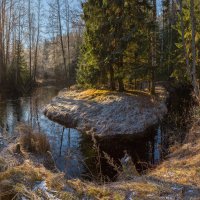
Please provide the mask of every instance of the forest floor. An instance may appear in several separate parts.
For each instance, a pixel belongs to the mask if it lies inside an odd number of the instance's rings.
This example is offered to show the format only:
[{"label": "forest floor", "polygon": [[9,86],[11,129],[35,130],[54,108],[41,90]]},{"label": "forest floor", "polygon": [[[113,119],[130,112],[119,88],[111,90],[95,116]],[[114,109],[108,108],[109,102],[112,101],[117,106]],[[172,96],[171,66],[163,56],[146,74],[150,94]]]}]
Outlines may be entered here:
[{"label": "forest floor", "polygon": [[71,128],[75,128],[83,133],[94,134],[100,137],[123,134],[136,134],[144,132],[149,127],[158,123],[167,112],[167,108],[165,102],[167,94],[163,87],[157,87],[157,96],[151,96],[148,92],[128,91],[123,93],[113,92],[106,90],[96,90],[92,89],[81,91],[83,90],[71,90],[69,91],[65,89],[60,92],[44,110],[45,115],[51,119]]}]

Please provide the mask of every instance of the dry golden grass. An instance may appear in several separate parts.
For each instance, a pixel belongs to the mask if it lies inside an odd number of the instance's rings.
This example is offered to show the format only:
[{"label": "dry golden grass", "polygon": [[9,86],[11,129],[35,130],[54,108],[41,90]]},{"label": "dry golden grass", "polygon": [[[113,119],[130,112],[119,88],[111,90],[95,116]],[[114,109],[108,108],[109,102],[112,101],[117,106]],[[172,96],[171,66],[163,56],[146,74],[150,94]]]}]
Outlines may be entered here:
[{"label": "dry golden grass", "polygon": [[136,182],[127,182],[127,183],[125,182],[117,187],[115,187],[121,190],[128,190],[132,191],[132,190],[136,191],[140,193],[149,194],[147,193],[155,194],[159,193],[159,187],[157,185],[143,181],[141,182],[142,181],[138,182],[140,181]]},{"label": "dry golden grass", "polygon": [[107,96],[112,94],[116,94],[118,93],[107,90],[101,90],[91,89],[87,89],[89,90],[85,90],[79,93],[78,98],[78,99],[87,100],[103,101]]},{"label": "dry golden grass", "polygon": [[88,182],[84,182],[77,179],[78,180],[69,180],[68,183],[73,188],[74,188],[79,195],[79,197],[87,195],[86,196],[88,197],[97,200],[111,200],[109,199],[118,200],[124,200],[125,195],[121,192],[116,190],[112,190],[112,188],[108,187],[106,186],[108,185],[99,185],[94,183]]},{"label": "dry golden grass", "polygon": [[189,140],[188,141],[186,140],[184,145],[176,145],[176,147],[175,148],[171,148],[173,151],[169,156],[168,160],[164,161],[163,163],[150,173],[150,177],[151,176],[155,177],[163,181],[180,184],[200,187],[200,135],[194,133],[195,130],[200,130],[200,126],[196,123],[195,122],[195,127],[192,127],[192,128],[188,135]]},{"label": "dry golden grass", "polygon": [[[143,102],[142,106],[146,105],[153,106],[153,104],[157,102],[156,100],[162,99],[167,96],[166,93],[163,88],[158,88],[156,91],[156,96],[152,96],[148,91],[134,90],[128,90],[122,93],[115,91],[95,89],[89,89],[82,91],[79,92],[77,96],[77,94],[73,94],[75,95],[74,98],[80,100],[86,100],[100,102],[100,103],[103,102],[109,101],[109,98],[113,96],[120,96],[120,95],[132,97],[137,99],[141,102]],[[64,93],[63,94],[65,97]]]},{"label": "dry golden grass", "polygon": [[[115,94],[119,94],[119,92],[115,91],[108,90],[102,89],[89,89],[82,91],[79,93],[79,97],[80,99],[95,98],[101,96],[105,96]],[[122,93],[129,95],[136,96],[151,96],[150,92],[148,91],[137,90],[129,89]],[[166,90],[162,87],[156,87],[156,95],[161,96],[166,96]]]},{"label": "dry golden grass", "polygon": [[[40,199],[41,194],[32,190],[33,187],[36,181],[40,181],[45,180],[49,189],[57,191],[56,196],[61,199],[80,199],[84,196],[92,199],[101,200],[123,200],[128,193],[132,192],[134,195],[134,199],[159,199],[163,195],[174,194],[171,188],[173,186],[169,183],[191,185],[199,187],[200,179],[200,169],[199,165],[200,155],[199,151],[200,149],[200,141],[195,144],[188,144],[183,146],[174,152],[169,160],[164,162],[147,176],[138,176],[134,179],[129,181],[122,181],[114,183],[109,183],[100,185],[89,182],[84,182],[80,180],[65,180],[64,175],[59,173],[53,173],[47,170],[41,165],[36,166],[31,162],[26,162],[22,165],[11,168],[0,174],[0,197],[5,200],[23,196],[32,199]],[[75,193],[68,193],[63,190],[66,186],[73,189]],[[158,180],[158,182],[149,180],[149,176],[153,177],[153,178]]]},{"label": "dry golden grass", "polygon": [[[89,90],[85,90],[81,92],[80,93],[78,96],[80,99],[90,99],[90,100],[94,99],[98,100],[102,98],[106,98],[109,95],[115,95],[120,94],[116,91],[104,90],[91,89],[87,89]],[[147,92],[138,90],[129,90],[122,93],[126,95],[137,96],[149,96],[151,95]]]},{"label": "dry golden grass", "polygon": [[0,173],[6,170],[7,168],[7,164],[4,158],[0,157]]},{"label": "dry golden grass", "polygon": [[74,188],[79,195],[81,197],[85,195],[93,199],[98,200],[102,199],[107,200],[123,200],[127,198],[127,195],[133,193],[133,199],[143,200],[148,199],[157,200],[155,199],[160,199],[160,196],[164,194],[168,194],[173,193],[168,185],[156,184],[152,182],[148,182],[144,177],[138,177],[138,180],[123,181],[99,185],[94,183],[89,182],[85,182],[78,180],[72,180],[68,181],[68,182],[72,188]]},{"label": "dry golden grass", "polygon": [[[66,181],[63,173],[54,173],[46,169],[43,165],[43,159],[37,159],[45,157],[47,152],[50,148],[50,146],[47,138],[44,134],[38,133],[34,133],[32,129],[29,127],[22,124],[18,126],[19,137],[19,143],[14,143],[18,141],[18,139],[12,143],[7,146],[4,150],[0,152],[0,200],[22,199],[22,197],[33,200],[48,199],[48,192],[49,191],[57,191],[52,193],[54,198],[65,199],[77,199],[76,195],[65,191],[64,189],[66,186]],[[46,193],[40,189],[34,190],[34,187],[42,181],[45,181],[48,191]],[[20,151],[16,151],[16,146],[21,146]],[[40,157],[42,153],[44,157]]]},{"label": "dry golden grass", "polygon": [[34,198],[30,189],[34,184],[35,181],[39,181],[43,179],[43,177],[46,173],[45,171],[41,169],[41,171],[34,167],[30,164],[28,163],[26,163],[20,166],[14,167],[0,174],[0,195],[2,199],[9,199],[11,195],[12,197],[16,196],[18,194],[25,194],[29,189],[29,198]]},{"label": "dry golden grass", "polygon": [[[154,106],[153,104],[154,104],[157,102],[155,96],[150,95],[150,93],[148,92],[137,90],[129,90],[122,93],[116,92],[118,91],[102,90],[92,89],[89,89],[82,91],[74,96],[74,98],[80,100],[93,101],[99,103],[105,102],[110,102],[114,98],[119,100],[121,94],[123,98],[124,97],[132,97],[134,101],[138,100],[140,103],[138,106],[143,108],[147,106],[147,107]],[[157,98],[159,95],[158,93]]]},{"label": "dry golden grass", "polygon": [[23,164],[19,166],[14,167],[4,172],[0,173],[0,199],[8,200],[13,199],[11,198],[17,199],[17,197],[22,197],[22,196],[32,200],[36,200],[41,199],[40,196],[40,191],[33,191],[33,187],[34,187],[37,181],[41,181],[45,180],[49,189],[55,190],[57,191],[57,195],[63,199],[65,199],[64,196],[67,199],[77,199],[70,194],[66,192],[62,192],[65,185],[64,175],[59,173],[55,174],[45,169],[42,165],[40,166],[35,166],[32,162],[28,161]]},{"label": "dry golden grass", "polygon": [[44,154],[48,151],[50,150],[50,145],[48,139],[46,135],[42,133],[33,132],[33,131],[31,128],[31,127],[24,125],[19,125],[18,128],[17,128],[20,134],[20,144],[23,148],[24,150],[35,153],[40,154]]}]

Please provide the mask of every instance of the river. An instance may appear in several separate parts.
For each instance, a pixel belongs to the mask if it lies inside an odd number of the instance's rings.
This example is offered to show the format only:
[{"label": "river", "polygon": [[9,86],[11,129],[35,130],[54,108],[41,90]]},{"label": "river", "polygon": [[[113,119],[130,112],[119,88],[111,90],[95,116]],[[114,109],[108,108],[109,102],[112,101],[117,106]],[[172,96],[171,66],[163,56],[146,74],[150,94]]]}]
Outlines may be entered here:
[{"label": "river", "polygon": [[[80,133],[74,129],[69,129],[50,120],[44,116],[43,111],[44,106],[50,102],[52,98],[58,94],[59,90],[58,88],[51,86],[46,87],[41,87],[34,90],[29,96],[21,97],[9,97],[0,93],[0,127],[6,129],[9,134],[12,135],[16,127],[20,123],[24,123],[30,125],[36,130],[38,130],[46,134],[49,139],[51,145],[51,149],[57,166],[59,170],[65,172],[67,178],[90,178],[95,177],[98,173],[98,159],[96,158],[97,152],[94,147],[92,139],[90,137]],[[104,140],[98,140],[99,152],[105,152],[118,163],[120,159],[124,156],[124,150],[126,150],[131,157],[139,172],[145,171],[150,165],[154,165],[160,162],[161,158],[163,157],[162,152],[163,139],[161,126],[150,127],[143,136],[138,138],[130,136],[117,137]],[[107,163],[105,159],[101,159],[101,170],[104,175],[113,178],[116,173]]]}]

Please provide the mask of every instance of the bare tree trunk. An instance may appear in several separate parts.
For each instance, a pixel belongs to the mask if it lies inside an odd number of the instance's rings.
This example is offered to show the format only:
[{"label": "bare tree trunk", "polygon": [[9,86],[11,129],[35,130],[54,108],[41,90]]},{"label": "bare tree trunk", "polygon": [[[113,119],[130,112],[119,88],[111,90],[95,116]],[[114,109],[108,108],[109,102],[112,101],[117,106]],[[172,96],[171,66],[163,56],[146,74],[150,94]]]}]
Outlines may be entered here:
[{"label": "bare tree trunk", "polygon": [[[2,20],[2,15],[0,12],[0,83],[2,86],[3,82],[3,75],[4,77],[3,70],[3,65],[2,60],[3,62],[2,48],[2,22],[1,24]],[[0,6],[2,7],[2,1]]]},{"label": "bare tree trunk", "polygon": [[5,63],[6,67],[9,63],[10,57],[9,53],[10,49],[10,44],[11,28],[12,13],[13,9],[13,0],[10,0],[9,16],[7,27],[6,40],[6,50],[5,54],[6,54]]},{"label": "bare tree trunk", "polygon": [[29,31],[29,71],[30,81],[30,85],[33,83],[31,83],[32,81],[32,29],[31,25],[32,27],[31,16],[31,4],[30,0],[28,2],[28,15]]},{"label": "bare tree trunk", "polygon": [[[123,92],[125,90],[124,85],[123,76],[120,74],[117,79],[118,80],[118,84],[119,88],[118,87],[119,92]],[[118,69],[119,68],[118,70],[120,71],[121,68],[122,70],[124,66],[123,65],[123,54],[120,59],[119,65]]]},{"label": "bare tree trunk", "polygon": [[184,25],[183,16],[183,12],[182,7],[183,9],[182,4],[182,0],[179,0],[180,9],[180,13],[181,29],[182,45],[183,45],[184,55],[186,63],[186,71],[190,81],[192,80],[191,75],[190,68],[189,57],[187,52],[185,40],[184,36],[185,34]]},{"label": "bare tree trunk", "polygon": [[69,87],[69,78],[68,80],[69,76],[68,78],[67,67],[65,53],[65,51],[63,39],[62,27],[61,20],[60,5],[60,0],[57,0],[58,12],[59,29],[60,35],[60,39],[62,51],[62,54],[64,67],[66,79],[67,87]]},{"label": "bare tree trunk", "polygon": [[5,52],[4,35],[5,29],[4,31],[5,21],[5,2],[6,4],[5,0],[2,0],[0,4],[0,84],[5,84],[6,76],[6,68],[4,60],[5,62]]},{"label": "bare tree trunk", "polygon": [[[20,63],[20,52],[21,36],[21,8],[19,9],[18,20],[18,36],[17,43],[15,40],[16,45],[15,48],[17,49],[14,49],[14,54],[16,54],[17,51],[17,55],[16,55],[13,56],[17,58],[13,58],[16,59],[15,62],[16,67],[15,80],[15,85],[17,86],[19,85],[20,77],[20,68],[19,63],[20,65],[19,61]],[[21,1],[22,0],[19,0],[19,6],[21,2]]]},{"label": "bare tree trunk", "polygon": [[110,63],[109,67],[110,77],[110,88],[111,90],[115,90],[116,89],[114,77],[114,70],[112,65]]},{"label": "bare tree trunk", "polygon": [[38,58],[38,49],[40,34],[40,18],[41,4],[41,0],[38,0],[38,12],[37,21],[38,19],[37,24],[38,22],[37,27],[37,34],[36,43],[35,52],[34,67],[34,84],[36,81],[36,74],[37,70]]},{"label": "bare tree trunk", "polygon": [[[156,51],[157,47],[156,49],[157,44],[156,43],[157,41],[156,36],[157,38],[156,30],[156,26],[154,30],[153,29],[152,45],[152,62],[151,77],[151,94],[153,94],[154,96],[155,92],[155,69],[157,64],[156,60],[157,58]],[[156,25],[157,17],[157,4],[156,0],[153,0],[153,21]]]},{"label": "bare tree trunk", "polygon": [[195,21],[194,6],[194,0],[190,0],[190,17],[192,29],[192,83],[194,90],[194,92],[197,98],[199,97],[199,90],[197,82],[196,71],[196,47],[195,43],[196,27]]},{"label": "bare tree trunk", "polygon": [[70,88],[70,81],[71,83],[70,78],[70,64],[71,66],[70,59],[70,13],[69,4],[68,0],[65,1],[66,16],[66,20],[67,24],[66,23],[67,31],[67,41],[68,57],[68,64],[67,75],[69,86]]}]

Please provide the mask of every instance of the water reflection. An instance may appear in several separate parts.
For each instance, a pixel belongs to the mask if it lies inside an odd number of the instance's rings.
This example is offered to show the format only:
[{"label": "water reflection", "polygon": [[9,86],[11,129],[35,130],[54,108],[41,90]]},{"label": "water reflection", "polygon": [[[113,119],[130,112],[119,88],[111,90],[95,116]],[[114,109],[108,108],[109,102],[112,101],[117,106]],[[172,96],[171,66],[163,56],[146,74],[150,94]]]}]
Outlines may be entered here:
[{"label": "water reflection", "polygon": [[70,177],[80,177],[84,170],[84,167],[79,167],[77,160],[82,159],[82,155],[80,151],[79,145],[80,141],[80,135],[77,130],[72,129],[70,130],[50,120],[44,116],[42,111],[44,106],[49,103],[54,96],[56,96],[59,90],[55,87],[43,87],[35,89],[31,96],[17,98],[1,97],[0,102],[0,126],[8,131],[10,135],[14,132],[16,125],[20,122],[30,125],[36,130],[41,131],[47,134],[50,142],[52,151],[58,168],[66,173],[66,176]]},{"label": "water reflection", "polygon": [[[46,133],[49,139],[54,158],[58,168],[65,173],[67,178],[73,178],[87,176],[94,176],[98,174],[96,154],[93,147],[93,142],[89,136],[82,135],[77,131],[73,129],[68,129],[50,120],[43,115],[42,110],[44,106],[50,102],[53,97],[57,95],[59,89],[55,87],[42,87],[36,89],[29,97],[12,98],[0,96],[0,126],[7,130],[11,134],[13,133],[16,126],[19,122],[22,122],[30,125],[35,129]],[[153,127],[147,131],[148,135],[144,137],[136,138],[132,136],[115,137],[102,140],[98,140],[101,152],[105,152],[115,159],[116,162],[119,163],[119,159],[123,157],[124,150],[127,150],[128,154],[132,157],[133,161],[136,165],[138,171],[143,171],[151,164],[155,164],[159,162],[162,155],[161,153],[162,139],[162,131],[160,127]],[[105,159],[101,159],[101,163],[102,173],[111,178],[117,173],[107,164]]]}]

